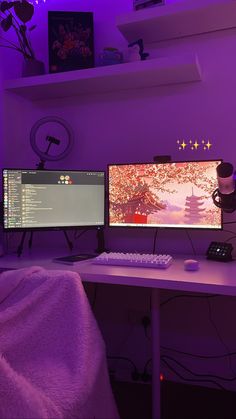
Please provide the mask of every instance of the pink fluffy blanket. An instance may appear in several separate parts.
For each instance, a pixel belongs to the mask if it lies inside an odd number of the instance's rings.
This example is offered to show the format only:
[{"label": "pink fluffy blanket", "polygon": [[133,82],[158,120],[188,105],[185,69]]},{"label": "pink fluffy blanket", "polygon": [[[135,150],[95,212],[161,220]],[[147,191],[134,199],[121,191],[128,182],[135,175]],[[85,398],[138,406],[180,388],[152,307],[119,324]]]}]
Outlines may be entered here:
[{"label": "pink fluffy blanket", "polygon": [[111,389],[108,375],[104,342],[89,304],[79,276],[76,272],[55,270],[51,271],[38,267],[5,272],[0,275],[0,418],[7,419],[48,419],[67,418],[86,419],[119,418]]}]

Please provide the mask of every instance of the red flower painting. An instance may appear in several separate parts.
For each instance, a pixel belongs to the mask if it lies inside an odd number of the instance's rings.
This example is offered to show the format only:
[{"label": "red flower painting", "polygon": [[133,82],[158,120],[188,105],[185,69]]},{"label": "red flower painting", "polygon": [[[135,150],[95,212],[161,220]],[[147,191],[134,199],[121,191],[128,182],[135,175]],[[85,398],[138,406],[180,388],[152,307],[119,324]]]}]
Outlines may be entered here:
[{"label": "red flower painting", "polygon": [[49,70],[51,73],[94,67],[93,25],[93,14],[89,12],[49,12]]}]

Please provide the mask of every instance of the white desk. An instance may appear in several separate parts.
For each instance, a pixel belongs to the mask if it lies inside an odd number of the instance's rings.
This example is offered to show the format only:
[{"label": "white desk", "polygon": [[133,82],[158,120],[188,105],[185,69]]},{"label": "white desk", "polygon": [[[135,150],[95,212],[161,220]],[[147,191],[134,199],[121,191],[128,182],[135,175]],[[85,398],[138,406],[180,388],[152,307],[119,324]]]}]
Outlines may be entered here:
[{"label": "white desk", "polygon": [[185,271],[183,262],[186,257],[176,256],[172,265],[166,270],[159,269],[107,266],[97,265],[93,264],[91,260],[80,262],[73,265],[67,265],[52,262],[52,259],[42,255],[41,257],[30,256],[18,258],[10,255],[0,258],[0,267],[6,267],[21,268],[33,265],[41,266],[48,269],[60,269],[77,271],[80,274],[82,281],[87,282],[125,285],[152,288],[152,366],[153,370],[152,387],[152,412],[153,419],[160,419],[160,381],[159,377],[160,373],[160,315],[159,292],[161,289],[225,295],[236,296],[236,261],[225,263],[212,261],[208,261],[204,258],[198,258],[200,265],[200,270],[193,272],[189,272]]}]

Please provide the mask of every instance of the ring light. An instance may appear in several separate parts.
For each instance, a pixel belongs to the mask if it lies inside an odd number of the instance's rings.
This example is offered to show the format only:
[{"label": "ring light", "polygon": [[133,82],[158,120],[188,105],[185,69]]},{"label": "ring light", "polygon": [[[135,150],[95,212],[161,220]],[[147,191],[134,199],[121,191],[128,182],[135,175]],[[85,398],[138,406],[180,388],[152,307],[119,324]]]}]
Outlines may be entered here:
[{"label": "ring light", "polygon": [[[37,121],[33,126],[30,133],[30,143],[33,150],[40,158],[43,161],[56,161],[60,160],[64,158],[68,155],[72,148],[74,140],[73,132],[71,128],[67,122],[63,119],[59,117],[53,116],[48,116],[50,117],[45,117]],[[61,141],[49,135],[46,138],[50,143],[46,151],[40,149],[37,143],[37,135],[39,128],[48,123],[54,123],[60,125],[65,130],[67,138],[67,143],[64,149],[61,153],[54,155],[48,153],[49,149],[52,144],[59,145]]]}]

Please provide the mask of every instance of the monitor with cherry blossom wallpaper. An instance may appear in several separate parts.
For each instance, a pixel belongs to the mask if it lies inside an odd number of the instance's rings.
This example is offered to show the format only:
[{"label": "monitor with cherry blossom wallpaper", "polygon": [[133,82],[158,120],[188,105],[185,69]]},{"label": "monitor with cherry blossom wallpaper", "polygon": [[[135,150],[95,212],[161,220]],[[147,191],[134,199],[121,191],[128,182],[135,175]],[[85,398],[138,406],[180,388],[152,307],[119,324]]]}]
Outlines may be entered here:
[{"label": "monitor with cherry blossom wallpaper", "polygon": [[108,166],[108,179],[109,183],[108,190],[109,201],[108,205],[109,221],[109,226],[116,227],[147,227],[217,229],[222,229],[222,210],[214,205],[212,198],[212,193],[217,187],[217,180],[216,167],[221,163],[221,159],[212,161],[171,162],[165,163],[112,164]]}]

